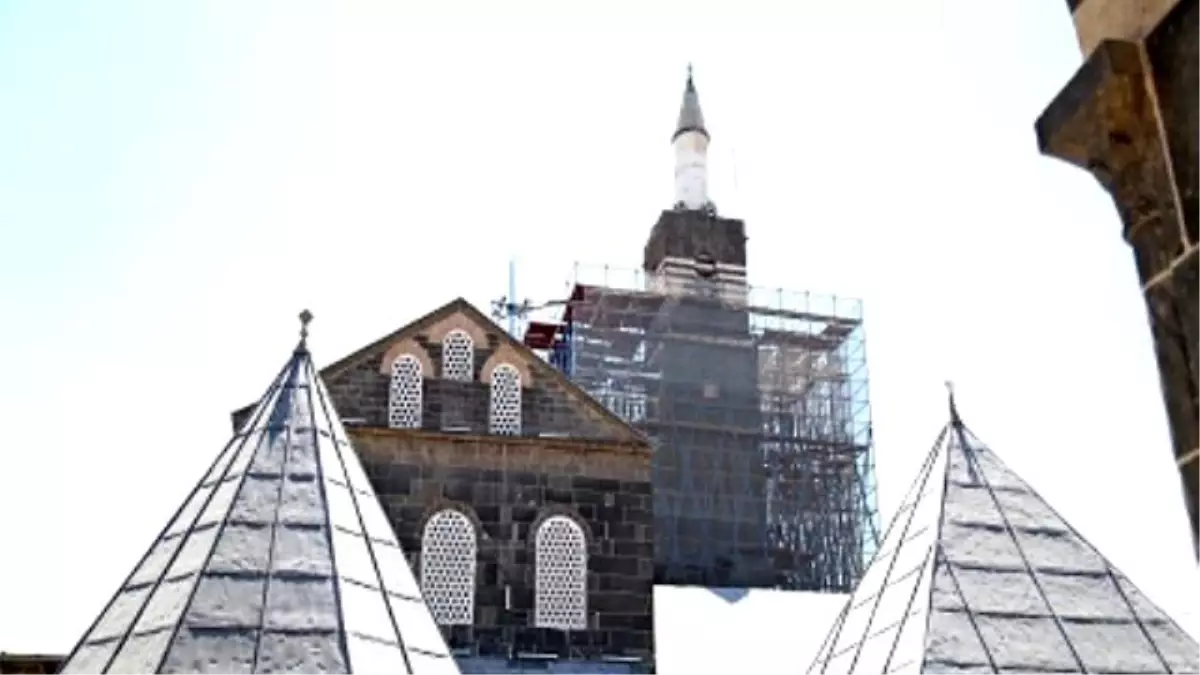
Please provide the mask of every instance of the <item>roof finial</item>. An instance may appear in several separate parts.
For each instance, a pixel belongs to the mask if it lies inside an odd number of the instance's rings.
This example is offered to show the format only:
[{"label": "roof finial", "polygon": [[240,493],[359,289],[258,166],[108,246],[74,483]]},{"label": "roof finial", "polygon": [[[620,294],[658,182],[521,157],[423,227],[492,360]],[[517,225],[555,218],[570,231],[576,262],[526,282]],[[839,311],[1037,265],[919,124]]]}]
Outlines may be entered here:
[{"label": "roof finial", "polygon": [[301,325],[300,338],[301,336],[300,345],[302,348],[306,347],[306,342],[308,335],[308,327],[313,318],[313,314],[309,310],[305,309],[299,314]]},{"label": "roof finial", "polygon": [[948,380],[944,382],[948,393],[951,422],[956,425],[960,425],[961,421],[956,407],[954,387],[954,383]]}]

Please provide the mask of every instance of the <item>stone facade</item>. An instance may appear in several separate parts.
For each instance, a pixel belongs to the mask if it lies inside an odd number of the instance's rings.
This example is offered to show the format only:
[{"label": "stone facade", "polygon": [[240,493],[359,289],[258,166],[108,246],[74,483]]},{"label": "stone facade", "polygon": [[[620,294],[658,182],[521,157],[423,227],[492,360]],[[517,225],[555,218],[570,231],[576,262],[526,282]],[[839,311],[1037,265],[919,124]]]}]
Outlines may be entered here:
[{"label": "stone facade", "polygon": [[[575,441],[455,435],[413,431],[359,428],[350,430],[353,443],[418,575],[424,524],[431,515],[449,507],[467,515],[477,528],[478,558],[474,626],[446,626],[447,638],[453,648],[469,649],[481,655],[503,655],[511,649],[579,657],[618,655],[652,657],[653,536],[649,450],[598,445]],[[538,523],[550,515],[566,515],[582,525],[588,540],[588,630],[571,632],[538,628],[533,625],[534,573],[533,533]]]},{"label": "stone facade", "polygon": [[1173,442],[1191,524],[1194,547],[1199,542],[1197,505],[1200,500],[1200,469],[1197,462],[1200,443],[1200,391],[1197,381],[1200,338],[1198,303],[1198,213],[1197,136],[1198,24],[1197,0],[1067,0],[1086,61],[1037,121],[1037,132],[1041,151],[1090,171],[1113,198],[1124,226],[1124,237],[1132,248],[1146,301]]},{"label": "stone facade", "polygon": [[[490,389],[489,371],[501,362],[513,364],[522,371],[521,436],[564,436],[640,444],[641,436],[568,381],[561,373],[529,351],[464,302],[456,301],[342,360],[323,369],[321,374],[346,426],[387,427],[391,361],[400,354],[413,354],[422,362],[425,375],[421,429],[452,431],[458,433],[487,433]],[[469,330],[474,340],[474,371],[469,381],[454,381],[441,378],[443,364],[441,340],[448,327]],[[252,410],[248,406],[232,414],[235,429],[239,428]]]},{"label": "stone facade", "polygon": [[[502,657],[517,652],[555,654],[563,658],[637,657],[646,665],[652,662],[652,607],[654,572],[650,446],[641,435],[469,305],[459,299],[323,369],[321,376],[413,569],[421,573],[423,537],[429,517],[451,508],[472,522],[476,547],[474,619],[471,625],[442,625],[451,647],[473,656]],[[536,574],[534,536],[542,520],[563,515],[582,528],[586,542],[586,629],[568,631],[534,626]],[[388,428],[392,363],[405,355],[418,361],[423,378],[420,428]],[[517,435],[489,435],[491,376],[502,363],[517,370],[521,386],[521,430]],[[457,379],[444,377],[444,341],[453,331],[465,332],[473,344],[472,366]],[[236,431],[253,410],[245,408],[232,414]]]},{"label": "stone facade", "polygon": [[[614,435],[611,427],[598,413],[581,409],[566,395],[563,384],[535,374],[529,386],[524,387],[522,402],[522,435],[568,434],[574,437],[601,439]],[[358,425],[373,427],[387,427],[390,375],[379,371],[385,349],[379,348],[365,353],[361,360],[341,370],[323,372],[332,397],[338,402],[340,415]],[[445,380],[435,376],[425,379],[422,428],[429,430],[451,429],[464,432],[487,433],[490,386],[477,377],[468,382]],[[475,366],[477,375],[498,347],[496,336],[490,334],[488,344],[475,346]],[[441,372],[441,345],[432,343],[422,335],[413,341],[426,351],[436,372]]]}]

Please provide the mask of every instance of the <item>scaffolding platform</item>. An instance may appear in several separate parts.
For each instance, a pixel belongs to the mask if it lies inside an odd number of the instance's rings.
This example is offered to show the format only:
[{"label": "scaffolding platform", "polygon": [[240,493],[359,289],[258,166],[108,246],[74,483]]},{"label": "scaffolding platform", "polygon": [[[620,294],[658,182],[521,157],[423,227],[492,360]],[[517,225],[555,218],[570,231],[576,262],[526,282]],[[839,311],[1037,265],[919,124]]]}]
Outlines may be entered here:
[{"label": "scaffolding platform", "polygon": [[861,302],[854,299],[749,287],[727,281],[655,278],[642,272],[578,266],[560,320],[531,322],[524,340],[610,409],[646,433],[654,442],[655,531],[658,582],[848,592],[856,583],[877,545],[878,527],[867,371]]}]

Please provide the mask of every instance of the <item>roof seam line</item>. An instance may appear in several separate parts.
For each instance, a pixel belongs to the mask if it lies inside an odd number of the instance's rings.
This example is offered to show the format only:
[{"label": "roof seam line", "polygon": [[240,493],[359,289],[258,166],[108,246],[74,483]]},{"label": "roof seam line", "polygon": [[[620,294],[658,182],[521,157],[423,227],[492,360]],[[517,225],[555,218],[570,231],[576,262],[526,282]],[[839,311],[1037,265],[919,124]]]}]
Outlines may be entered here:
[{"label": "roof seam line", "polygon": [[[314,455],[319,493],[324,505],[323,511],[326,534],[330,555],[330,568],[334,597],[337,609],[337,616],[341,629],[336,631],[338,644],[341,650],[347,673],[352,670],[345,627],[344,605],[342,599],[334,541],[334,526],[331,519],[325,473],[320,450],[320,433],[314,418],[311,428],[314,446]],[[314,379],[321,377],[309,357],[306,363],[306,375],[310,383],[308,394],[309,409],[315,418],[314,393]],[[330,426],[329,440],[335,456],[339,451]],[[322,405],[322,413],[326,412]]]},{"label": "roof seam line", "polygon": [[888,672],[890,668],[892,659],[894,655],[905,627],[912,616],[912,605],[920,588],[920,581],[930,563],[931,556],[934,552],[932,548],[925,555],[918,573],[918,577],[910,593],[909,599],[906,605],[904,614],[899,623],[896,633],[883,664],[883,671]]},{"label": "roof seam line", "polygon": [[1081,673],[1090,673],[1071,640],[1061,619],[1053,608],[1037,573],[1031,564],[1010,522],[988,480],[982,466],[978,466],[978,461],[973,448],[967,445],[964,429],[966,427],[960,423],[956,429],[965,458],[969,466],[974,466],[981,481],[986,488],[993,504],[1001,518],[1007,533],[1032,580],[1042,601],[1046,605],[1059,632]]},{"label": "roof seam line", "polygon": [[[405,642],[401,632],[392,605],[389,600],[373,543],[370,538],[366,524],[359,503],[361,496],[351,489],[350,495],[359,526],[362,530],[364,539],[374,572],[380,583],[380,597],[384,605],[396,636],[403,660],[410,673],[414,672]],[[322,407],[323,412],[330,421],[330,436],[335,449],[335,458],[340,464],[348,485],[352,483],[346,460],[337,448],[338,439],[332,417],[328,413],[325,398],[325,392],[320,386],[319,374],[314,379],[314,385],[319,387],[317,397]],[[352,449],[351,444],[346,445]]]},{"label": "roof seam line", "polygon": [[[1107,558],[1100,554],[1094,545],[1090,542],[1065,518],[1047,501],[1030,485],[1026,485],[1026,492],[1036,497],[1038,501],[1042,502],[1052,515],[1066,527],[1068,532],[1095,552],[1104,562],[1104,574],[1112,583],[1121,599],[1129,610],[1129,614],[1133,619],[1142,635],[1150,645],[1150,649],[1154,651],[1154,655],[1166,670],[1166,674],[1171,675],[1175,673],[1162,651],[1158,649],[1158,643],[1151,637],[1150,630],[1145,624],[1126,592],[1122,589],[1121,584],[1115,575],[1120,574],[1124,577],[1112,564]],[[1164,616],[1168,625],[1178,628],[1173,620],[1153,603],[1149,603]],[[1000,458],[996,458],[1003,467],[1004,465]],[[1052,615],[1054,610],[1050,609]]]},{"label": "roof seam line", "polygon": [[[199,586],[201,571],[210,564],[213,555],[228,522],[228,511],[218,523],[212,544],[204,559],[195,572],[196,578],[185,602],[182,606],[178,620],[171,630],[171,636],[165,646],[157,667],[154,672],[161,671],[166,662],[170,647],[176,638],[188,609],[193,601]],[[294,373],[294,359],[289,359],[273,388],[274,399],[263,401],[254,421],[258,422],[266,411],[278,404],[278,400],[287,381]],[[213,488],[204,505],[198,512],[193,522],[193,529],[207,507],[215,497],[221,484],[234,466],[235,455],[226,467],[221,479]],[[229,506],[230,512],[249,475],[253,458],[253,454],[243,469]],[[246,451],[246,442],[251,438],[248,434],[243,436],[242,443],[239,448],[239,454]],[[186,544],[186,540],[181,542],[176,552],[177,557]],[[258,437],[258,444],[252,452],[256,452],[264,437],[261,433]]]},{"label": "roof seam line", "polygon": [[[937,547],[939,556],[945,564],[948,573],[974,631],[976,637],[993,672],[1000,672],[993,655],[980,629],[977,616],[972,610],[963,591],[962,587],[954,568],[950,563],[939,540]],[[933,587],[931,583],[930,592],[930,605],[929,612],[932,616],[933,608],[932,603]]]},{"label": "roof seam line", "polygon": [[[271,522],[266,564],[266,575],[261,596],[262,602],[259,612],[259,624],[261,628],[257,633],[251,663],[251,672],[258,673],[262,644],[265,638],[267,614],[267,607],[273,574],[275,546],[280,524],[279,520],[282,507],[285,486],[288,480],[288,462],[296,420],[293,415],[295,408],[295,397],[297,393],[299,368],[302,364],[298,362],[290,375],[290,396],[287,403],[292,408],[288,415],[288,422],[285,428],[283,454],[279,471],[279,484],[276,491],[275,507]],[[302,333],[301,342],[296,351],[295,358],[301,358],[306,332],[306,328]],[[315,427],[314,421],[310,410],[309,426]],[[254,458],[247,467],[247,477],[250,472]],[[275,403],[276,408],[281,404],[278,398]]]},{"label": "roof seam line", "polygon": [[1170,674],[1175,672],[1157,645],[1122,587],[1105,559],[1107,576],[1113,584],[1118,594],[1129,610],[1134,621],[1163,666],[1166,673]]},{"label": "roof seam line", "polygon": [[[1025,491],[1039,500],[1044,506],[1058,521],[1062,523],[1070,534],[1078,539],[1106,562],[1106,573],[1112,573],[1128,579],[1128,575],[1123,572],[1103,555],[1099,551],[1094,544],[1081,533],[1046,500],[1031,485],[1025,484]],[[1190,637],[1189,633],[1181,628],[1170,615],[1165,612],[1147,597],[1149,604],[1162,615],[1165,621],[1175,629]],[[991,460],[1007,470],[1012,471],[995,453],[990,453]],[[967,430],[973,438],[979,439],[974,434]]]},{"label": "roof seam line", "polygon": [[[807,673],[811,673],[818,663],[821,663],[820,673],[824,675],[828,667],[828,661],[832,656],[845,624],[845,619],[852,607],[855,593],[852,591],[834,625],[819,649],[815,658],[808,668]],[[921,474],[931,471],[932,463],[948,431],[944,426],[924,460],[917,476],[910,485],[901,503],[905,503],[911,495],[920,495],[924,485],[921,481]],[[897,523],[896,517],[891,517],[882,540],[871,560],[864,569],[863,579],[866,573],[885,551],[882,544],[887,542]],[[823,659],[822,655],[828,646],[829,652]],[[862,579],[858,582],[861,586]]]},{"label": "roof seam line", "polygon": [[[931,575],[928,595],[926,599],[925,636],[927,636],[932,622],[934,586],[933,576],[936,572],[939,559],[946,564],[965,607],[967,603],[961,592],[957,579],[941,544],[946,519],[945,504],[948,489],[952,482],[951,477],[952,458],[950,454],[954,444],[953,429],[961,429],[961,422],[951,394],[951,419],[943,429],[943,434],[952,434],[946,439],[945,454],[946,452],[941,500],[935,533],[934,546],[935,564]],[[968,609],[968,616],[993,672],[1000,672],[980,633],[975,617]],[[927,661],[927,652],[923,648],[920,661],[920,670],[924,671]]]},{"label": "roof seam line", "polygon": [[[864,632],[864,638],[859,641],[853,657],[847,670],[852,673],[861,655],[866,643],[866,637],[869,633],[876,614],[882,602],[883,593],[881,592],[877,597],[868,617]],[[919,484],[915,491],[917,495],[923,494],[928,481],[933,472],[933,468],[938,446],[934,448],[927,458]],[[885,588],[887,583],[899,558],[899,546],[889,561],[883,577],[883,583]],[[915,517],[916,511],[914,507],[910,512],[903,528],[900,533],[900,541],[904,541]]]},{"label": "roof seam line", "polygon": [[[160,542],[167,534],[186,507],[199,491],[210,474],[219,466],[221,461],[229,453],[236,454],[235,446],[239,439],[236,434],[226,445],[224,449],[210,465],[204,475],[193,487],[187,498],[183,501],[160,531],[158,535],[118,588],[63,662],[62,670],[65,671],[73,659],[85,644],[96,628],[115,603],[117,598],[124,592]],[[269,397],[287,368],[286,363],[263,394],[263,398]],[[113,656],[107,661],[102,671],[106,670],[123,642],[121,637],[121,642],[114,650]],[[257,415],[249,422],[254,423],[258,419]],[[241,442],[246,442],[242,437]]]}]

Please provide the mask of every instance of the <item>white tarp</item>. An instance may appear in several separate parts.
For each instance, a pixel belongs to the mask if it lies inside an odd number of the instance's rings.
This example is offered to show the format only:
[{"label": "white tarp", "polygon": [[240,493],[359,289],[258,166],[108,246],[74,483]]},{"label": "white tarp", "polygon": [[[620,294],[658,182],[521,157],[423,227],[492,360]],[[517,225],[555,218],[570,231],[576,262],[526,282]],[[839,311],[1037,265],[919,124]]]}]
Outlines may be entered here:
[{"label": "white tarp", "polygon": [[667,675],[706,672],[805,672],[847,599],[845,594],[751,589],[720,589],[700,587],[656,586],[654,590],[656,672]]}]

